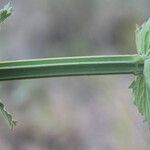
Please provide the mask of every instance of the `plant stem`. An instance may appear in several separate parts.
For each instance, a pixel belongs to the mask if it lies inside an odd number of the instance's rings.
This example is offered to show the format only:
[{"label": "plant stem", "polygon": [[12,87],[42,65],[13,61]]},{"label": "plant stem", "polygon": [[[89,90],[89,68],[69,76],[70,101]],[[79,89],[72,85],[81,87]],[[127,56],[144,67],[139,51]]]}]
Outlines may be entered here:
[{"label": "plant stem", "polygon": [[23,60],[9,61],[1,61],[0,64],[0,81],[7,80],[25,79],[36,78],[49,77],[70,76],[92,75],[111,74],[133,74],[142,73],[143,71],[144,65],[144,61],[142,57],[137,55],[108,55],[106,56],[93,56],[71,57],[63,57],[57,58],[39,59]]}]

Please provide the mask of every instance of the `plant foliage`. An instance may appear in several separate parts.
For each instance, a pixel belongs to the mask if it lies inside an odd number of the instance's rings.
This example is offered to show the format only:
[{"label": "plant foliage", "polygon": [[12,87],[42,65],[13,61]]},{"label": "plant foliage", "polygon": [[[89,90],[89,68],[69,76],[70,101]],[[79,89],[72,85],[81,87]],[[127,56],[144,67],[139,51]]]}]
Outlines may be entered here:
[{"label": "plant foliage", "polygon": [[[14,128],[12,127],[16,126],[16,121],[14,120],[9,112],[7,112],[4,106],[4,105],[0,99],[0,110],[3,116],[7,122],[10,128]],[[10,3],[8,3],[8,4],[4,6],[4,8],[0,10],[0,23],[2,23],[5,19],[11,15],[12,11],[12,7]]]},{"label": "plant foliage", "polygon": [[137,107],[139,111],[144,117],[144,121],[148,121],[146,122],[150,123],[150,19],[141,26],[137,26],[136,33],[136,41],[137,51],[139,55],[143,57],[144,61],[144,69],[142,74],[138,74],[136,78],[133,82],[130,87],[133,89],[134,97],[134,103]]},{"label": "plant foliage", "polygon": [[4,8],[0,10],[0,23],[1,23],[12,14],[12,7],[10,1],[8,4],[4,6]]},{"label": "plant foliage", "polygon": [[[144,117],[146,122],[150,123],[150,19],[141,26],[137,26],[136,33],[136,43],[138,55],[122,56],[108,56],[88,57],[60,58],[33,60],[21,61],[1,62],[1,71],[0,80],[20,79],[35,78],[43,77],[66,76],[84,75],[105,74],[111,74],[130,73],[134,73],[136,76],[135,80],[132,83],[130,87],[133,91],[135,97],[134,99],[134,103],[137,107],[139,111]],[[16,121],[12,118],[11,114],[7,112],[2,102],[0,100],[0,110],[3,116],[6,120],[11,129],[16,125]],[[2,23],[5,19],[11,15],[12,11],[12,7],[9,2],[4,8],[0,10],[0,23]],[[12,72],[13,69],[13,74]]]}]

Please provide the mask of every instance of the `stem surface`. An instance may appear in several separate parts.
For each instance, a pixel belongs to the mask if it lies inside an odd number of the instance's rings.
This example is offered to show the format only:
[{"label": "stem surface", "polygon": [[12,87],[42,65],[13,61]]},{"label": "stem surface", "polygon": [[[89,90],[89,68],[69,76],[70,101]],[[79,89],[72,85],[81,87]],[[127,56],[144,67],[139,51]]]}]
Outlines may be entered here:
[{"label": "stem surface", "polygon": [[142,57],[137,55],[107,55],[105,56],[93,56],[71,57],[63,57],[57,58],[39,59],[23,60],[9,61],[0,61],[0,81],[7,80],[25,79],[36,78],[49,77],[70,76],[92,75],[113,74],[135,74],[142,73],[144,68],[144,61]]}]

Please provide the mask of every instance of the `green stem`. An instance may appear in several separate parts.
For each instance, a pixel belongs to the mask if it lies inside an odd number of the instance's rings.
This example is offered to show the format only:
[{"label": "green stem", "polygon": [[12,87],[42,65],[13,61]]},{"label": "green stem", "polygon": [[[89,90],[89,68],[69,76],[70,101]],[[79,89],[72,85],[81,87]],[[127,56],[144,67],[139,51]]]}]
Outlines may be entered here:
[{"label": "green stem", "polygon": [[144,61],[142,57],[137,55],[109,55],[105,56],[95,56],[73,57],[69,57],[42,59],[25,60],[9,61],[1,61],[0,64],[0,81],[5,80],[27,79],[34,78],[50,77],[67,76],[91,75],[112,74],[133,74],[142,73],[143,71],[144,65]]}]

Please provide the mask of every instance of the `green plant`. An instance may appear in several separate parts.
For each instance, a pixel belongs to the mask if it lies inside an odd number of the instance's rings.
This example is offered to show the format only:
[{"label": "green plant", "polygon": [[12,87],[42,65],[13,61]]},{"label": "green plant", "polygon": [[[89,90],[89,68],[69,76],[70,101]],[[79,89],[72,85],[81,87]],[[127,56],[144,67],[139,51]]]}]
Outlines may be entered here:
[{"label": "green plant", "polygon": [[6,17],[7,19],[12,13],[12,7],[10,1],[8,4],[4,6],[4,8],[0,10],[0,23],[2,23],[5,19],[6,21]]},{"label": "green plant", "polygon": [[148,121],[146,122],[150,123],[150,18],[148,21],[144,23],[141,27],[137,27],[136,34],[136,43],[137,47],[138,55],[143,57],[144,61],[144,65],[143,72],[136,77],[135,82],[134,80],[130,87],[133,89],[134,96],[135,98],[134,103],[138,108],[139,112],[143,115],[144,115],[145,121]]},{"label": "green plant", "polygon": [[[16,126],[16,121],[14,120],[9,112],[7,112],[4,106],[4,105],[0,99],[0,110],[3,116],[7,122],[10,128],[14,128],[12,127]],[[8,4],[4,6],[4,8],[0,10],[0,23],[4,22],[6,18],[10,16],[12,12],[12,7],[10,3],[8,3]]]},{"label": "green plant", "polygon": [[[40,59],[26,60],[8,61],[4,61],[0,62],[0,81],[8,80],[29,79],[33,78],[50,77],[72,76],[83,75],[90,75],[113,74],[134,74],[136,77],[130,87],[133,91],[135,99],[134,98],[134,103],[138,108],[139,112],[144,116],[146,122],[150,123],[150,64],[150,19],[141,26],[136,28],[136,42],[138,54],[132,55],[122,55],[92,56],[70,57]],[[4,105],[0,102],[0,108],[3,115],[7,121],[10,127],[12,128],[16,125],[16,121],[13,120],[11,115],[4,109]],[[11,14],[12,10],[10,3],[3,8],[0,12],[0,20],[3,21]]]}]

